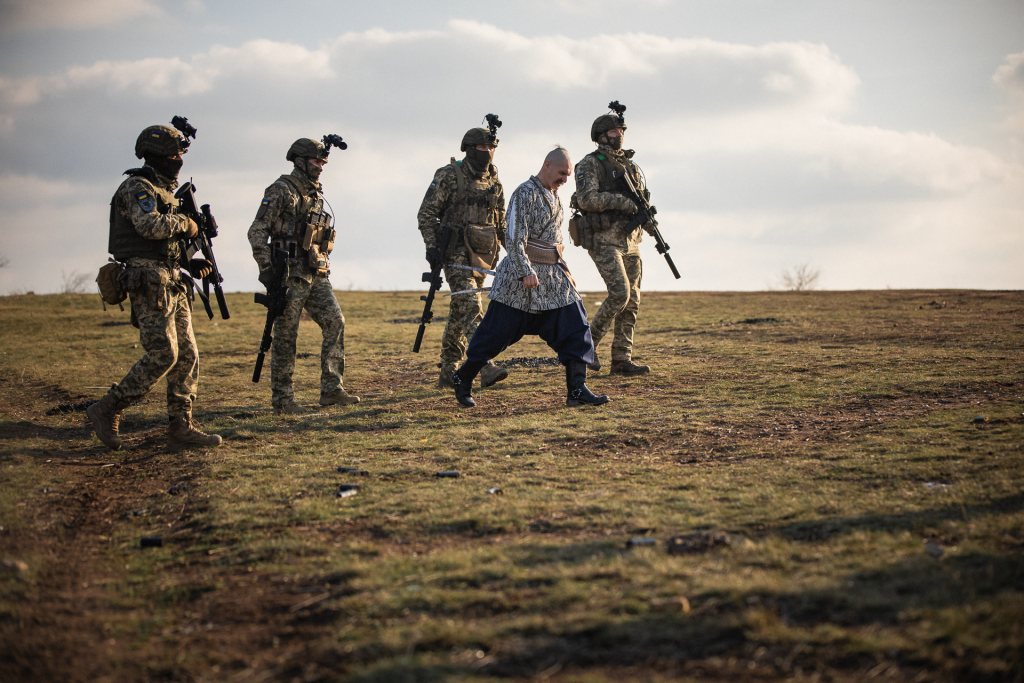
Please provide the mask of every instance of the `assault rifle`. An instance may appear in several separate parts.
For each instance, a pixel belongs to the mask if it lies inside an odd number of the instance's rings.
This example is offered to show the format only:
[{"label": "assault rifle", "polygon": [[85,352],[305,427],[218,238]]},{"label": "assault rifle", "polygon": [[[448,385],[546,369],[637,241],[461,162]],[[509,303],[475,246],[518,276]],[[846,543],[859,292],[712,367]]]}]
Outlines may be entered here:
[{"label": "assault rifle", "polygon": [[636,204],[638,211],[631,221],[623,228],[624,232],[630,233],[638,227],[646,224],[646,231],[654,237],[658,253],[664,256],[675,278],[680,279],[680,275],[668,251],[670,247],[664,240],[660,233],[657,222],[654,216],[657,212],[656,208],[649,203],[649,192],[645,189],[643,195],[638,191],[628,172],[622,175],[628,187],[630,194],[630,199]]},{"label": "assault rifle", "polygon": [[186,239],[185,244],[187,259],[191,259],[198,252],[202,252],[203,258],[211,264],[212,269],[210,273],[202,278],[203,291],[200,295],[209,318],[213,319],[214,315],[209,300],[209,286],[213,283],[215,294],[222,319],[229,320],[230,316],[222,288],[223,278],[218,268],[212,247],[212,239],[218,235],[218,226],[208,203],[198,207],[195,195],[195,187],[190,180],[181,186],[174,196],[179,202],[179,213],[187,216],[197,224],[198,230],[196,237]]},{"label": "assault rifle", "polygon": [[261,341],[252,381],[257,384],[260,378],[266,352],[270,349],[273,341],[272,333],[275,320],[282,315],[286,306],[288,288],[286,284],[288,273],[288,253],[280,248],[275,248],[272,254],[273,282],[269,287],[266,294],[255,293],[255,303],[263,305],[267,308],[267,315],[265,327]]},{"label": "assault rifle", "polygon": [[414,353],[419,353],[426,326],[432,321],[433,314],[432,305],[436,291],[443,285],[443,279],[441,273],[443,262],[451,235],[451,225],[446,225],[442,230],[439,246],[439,258],[431,271],[422,274],[422,281],[431,283],[427,294],[419,298],[426,303],[424,309],[413,348]]}]

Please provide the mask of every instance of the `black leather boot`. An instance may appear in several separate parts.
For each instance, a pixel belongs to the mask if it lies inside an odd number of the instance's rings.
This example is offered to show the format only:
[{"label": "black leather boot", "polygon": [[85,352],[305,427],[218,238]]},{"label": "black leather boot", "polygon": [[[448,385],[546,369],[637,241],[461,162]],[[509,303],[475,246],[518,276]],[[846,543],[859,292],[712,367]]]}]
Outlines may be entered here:
[{"label": "black leather boot", "polygon": [[602,405],[610,401],[607,395],[596,395],[589,390],[585,383],[587,372],[587,365],[580,361],[569,361],[566,365],[567,398],[566,405],[572,407],[584,405]]},{"label": "black leather boot", "polygon": [[466,361],[457,371],[452,374],[451,379],[454,387],[456,398],[463,407],[475,407],[475,402],[471,394],[472,382],[486,363]]}]

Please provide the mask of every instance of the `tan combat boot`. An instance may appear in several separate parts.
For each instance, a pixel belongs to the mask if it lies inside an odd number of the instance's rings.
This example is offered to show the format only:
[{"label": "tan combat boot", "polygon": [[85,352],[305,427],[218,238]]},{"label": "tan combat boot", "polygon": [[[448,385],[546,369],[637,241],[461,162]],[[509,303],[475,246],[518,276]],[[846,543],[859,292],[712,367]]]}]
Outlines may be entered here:
[{"label": "tan combat boot", "polygon": [[509,370],[495,365],[489,361],[480,371],[480,377],[481,387],[484,388],[491,386],[507,378],[509,374]]},{"label": "tan combat boot", "polygon": [[301,414],[307,412],[304,408],[293,400],[280,406],[275,406],[273,409],[275,415],[288,415]]},{"label": "tan combat boot", "polygon": [[171,449],[176,450],[189,447],[214,447],[222,444],[222,438],[218,435],[208,435],[198,429],[198,425],[192,420],[191,413],[187,413],[171,420],[168,431],[168,444]]},{"label": "tan combat boot", "polygon": [[628,358],[623,360],[613,360],[611,364],[610,374],[614,375],[635,376],[650,373],[650,367],[645,365],[638,365],[634,363]]},{"label": "tan combat boot", "polygon": [[122,444],[118,429],[122,413],[122,411],[130,405],[119,401],[109,392],[97,402],[89,406],[86,410],[87,415],[92,420],[98,438],[109,448],[115,451],[120,449]]},{"label": "tan combat boot", "polygon": [[320,406],[339,405],[345,406],[357,404],[361,399],[357,396],[348,395],[344,388],[340,387],[332,393],[326,395],[322,395],[319,401]]},{"label": "tan combat boot", "polygon": [[437,387],[440,389],[450,389],[454,388],[452,381],[452,376],[456,369],[454,366],[442,366],[440,370],[437,383]]}]

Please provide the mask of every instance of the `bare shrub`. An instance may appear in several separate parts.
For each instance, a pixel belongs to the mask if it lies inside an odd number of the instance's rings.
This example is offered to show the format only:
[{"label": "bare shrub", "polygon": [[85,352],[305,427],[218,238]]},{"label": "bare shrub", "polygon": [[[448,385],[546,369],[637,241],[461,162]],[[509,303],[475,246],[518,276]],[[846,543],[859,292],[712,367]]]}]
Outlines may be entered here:
[{"label": "bare shrub", "polygon": [[807,291],[816,289],[821,272],[820,269],[812,269],[808,264],[802,264],[790,269],[784,270],[780,275],[780,280],[781,288],[788,291]]},{"label": "bare shrub", "polygon": [[9,259],[4,255],[0,255],[0,268],[6,267],[9,263]]},{"label": "bare shrub", "polygon": [[59,293],[64,294],[76,294],[87,293],[90,280],[90,275],[86,273],[81,273],[76,270],[66,273],[62,269],[62,283],[60,287]]}]

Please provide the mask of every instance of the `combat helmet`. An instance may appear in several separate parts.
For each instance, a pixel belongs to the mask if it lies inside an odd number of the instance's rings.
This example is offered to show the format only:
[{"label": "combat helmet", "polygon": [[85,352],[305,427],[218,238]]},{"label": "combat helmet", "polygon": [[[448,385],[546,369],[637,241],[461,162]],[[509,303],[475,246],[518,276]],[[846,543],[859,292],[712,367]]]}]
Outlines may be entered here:
[{"label": "combat helmet", "polygon": [[627,109],[617,101],[612,101],[608,107],[616,113],[607,114],[600,116],[593,122],[591,130],[591,137],[592,141],[597,142],[600,136],[612,129],[621,127],[624,131],[627,127],[624,120],[624,111]]},{"label": "combat helmet", "polygon": [[149,152],[162,157],[168,157],[186,153],[190,142],[175,129],[165,125],[156,125],[145,128],[137,139],[135,147],[135,154],[137,158],[142,159],[145,153]]},{"label": "combat helmet", "polygon": [[301,138],[292,143],[286,154],[286,160],[291,162],[300,157],[322,159],[327,159],[329,151],[322,143],[308,138]]},{"label": "combat helmet", "polygon": [[460,150],[464,152],[479,145],[485,144],[489,144],[497,146],[498,142],[496,135],[486,128],[472,128],[466,132],[462,140]]}]

